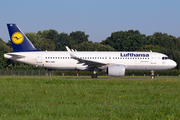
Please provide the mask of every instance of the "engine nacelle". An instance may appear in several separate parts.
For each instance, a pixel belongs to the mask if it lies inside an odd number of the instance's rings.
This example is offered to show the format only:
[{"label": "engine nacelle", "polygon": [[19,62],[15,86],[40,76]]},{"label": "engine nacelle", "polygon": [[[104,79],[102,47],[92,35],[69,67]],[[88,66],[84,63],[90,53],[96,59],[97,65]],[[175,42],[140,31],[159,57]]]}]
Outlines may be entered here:
[{"label": "engine nacelle", "polygon": [[107,72],[108,76],[124,76],[125,74],[125,66],[121,64],[118,65],[118,64],[110,66],[107,68]]}]

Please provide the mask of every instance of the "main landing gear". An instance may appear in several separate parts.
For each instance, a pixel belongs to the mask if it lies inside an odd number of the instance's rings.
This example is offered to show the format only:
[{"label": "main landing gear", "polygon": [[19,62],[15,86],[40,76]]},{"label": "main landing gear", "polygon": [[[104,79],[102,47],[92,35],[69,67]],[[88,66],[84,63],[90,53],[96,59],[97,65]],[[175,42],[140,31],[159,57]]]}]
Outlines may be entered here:
[{"label": "main landing gear", "polygon": [[94,68],[94,74],[91,75],[92,78],[97,78],[97,74],[96,73],[100,70],[98,68]]},{"label": "main landing gear", "polygon": [[97,74],[92,74],[91,77],[93,78],[97,78]]},{"label": "main landing gear", "polygon": [[151,77],[152,79],[155,78],[154,72],[155,71],[151,70]]}]

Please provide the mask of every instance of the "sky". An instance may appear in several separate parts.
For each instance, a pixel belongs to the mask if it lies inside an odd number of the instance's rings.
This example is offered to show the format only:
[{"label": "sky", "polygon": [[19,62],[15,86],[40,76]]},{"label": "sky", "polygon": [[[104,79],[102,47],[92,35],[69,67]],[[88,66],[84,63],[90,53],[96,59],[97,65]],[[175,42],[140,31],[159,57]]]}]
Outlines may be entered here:
[{"label": "sky", "polygon": [[119,31],[139,30],[141,34],[149,35],[153,35],[153,33],[158,32],[166,33],[176,37],[180,37],[180,11],[179,7],[180,3],[180,0],[2,0],[0,6],[0,37],[6,42],[10,39],[6,23],[15,23],[24,33],[33,32],[37,33],[39,31],[54,29],[60,33],[64,32],[69,34],[74,31],[84,31],[86,35],[89,35],[89,40],[95,42],[100,42],[110,36],[111,36],[111,33]]}]

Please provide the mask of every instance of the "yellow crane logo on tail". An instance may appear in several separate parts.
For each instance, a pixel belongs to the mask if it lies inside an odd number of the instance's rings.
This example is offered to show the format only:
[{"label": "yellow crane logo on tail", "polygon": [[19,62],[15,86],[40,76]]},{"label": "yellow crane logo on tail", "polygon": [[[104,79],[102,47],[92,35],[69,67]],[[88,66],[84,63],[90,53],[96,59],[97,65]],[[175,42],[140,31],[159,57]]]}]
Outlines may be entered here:
[{"label": "yellow crane logo on tail", "polygon": [[12,36],[11,38],[13,43],[16,44],[21,44],[23,42],[24,38],[23,34],[19,32],[15,32]]}]

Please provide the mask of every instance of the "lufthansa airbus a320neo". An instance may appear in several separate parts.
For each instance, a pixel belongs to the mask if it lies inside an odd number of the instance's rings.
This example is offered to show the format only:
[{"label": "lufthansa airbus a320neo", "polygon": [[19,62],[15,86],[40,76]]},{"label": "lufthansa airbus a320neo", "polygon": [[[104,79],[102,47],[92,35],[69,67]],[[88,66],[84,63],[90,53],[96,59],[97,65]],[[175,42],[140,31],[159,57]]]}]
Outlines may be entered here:
[{"label": "lufthansa airbus a320neo", "polygon": [[4,54],[4,57],[12,60],[28,64],[37,66],[51,69],[64,70],[80,70],[95,71],[91,78],[97,78],[97,74],[95,74],[99,71],[103,71],[107,73],[107,75],[112,76],[124,76],[126,70],[136,70],[134,71],[140,70],[151,71],[151,77],[154,78],[154,71],[159,70],[165,70],[174,68],[177,65],[175,61],[171,60],[167,55],[161,53],[153,52],[132,52],[128,51],[124,52],[120,51],[116,52],[106,52],[86,51],[80,52],[72,50],[71,50],[66,46],[67,51],[41,51],[34,47],[34,46],[25,35],[18,27],[16,24],[7,24],[8,29],[13,49],[13,52]]}]

